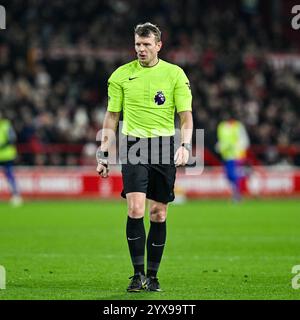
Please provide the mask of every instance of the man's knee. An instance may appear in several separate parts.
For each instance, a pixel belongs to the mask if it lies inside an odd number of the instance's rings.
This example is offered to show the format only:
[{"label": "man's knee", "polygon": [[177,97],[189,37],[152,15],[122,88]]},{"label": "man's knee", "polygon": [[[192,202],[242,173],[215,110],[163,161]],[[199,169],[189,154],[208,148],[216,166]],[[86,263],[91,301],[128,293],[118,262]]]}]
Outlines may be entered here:
[{"label": "man's knee", "polygon": [[161,223],[165,221],[166,220],[167,208],[166,206],[158,206],[154,205],[156,206],[152,206],[150,210],[150,220],[153,222],[159,222]]},{"label": "man's knee", "polygon": [[133,202],[135,201],[128,203],[128,213],[129,217],[134,218],[140,218],[144,216],[145,206],[145,204],[141,202]]},{"label": "man's knee", "polygon": [[132,194],[127,194],[127,202],[128,212],[128,216],[132,218],[140,218],[144,216],[145,208],[145,194],[131,193]]}]

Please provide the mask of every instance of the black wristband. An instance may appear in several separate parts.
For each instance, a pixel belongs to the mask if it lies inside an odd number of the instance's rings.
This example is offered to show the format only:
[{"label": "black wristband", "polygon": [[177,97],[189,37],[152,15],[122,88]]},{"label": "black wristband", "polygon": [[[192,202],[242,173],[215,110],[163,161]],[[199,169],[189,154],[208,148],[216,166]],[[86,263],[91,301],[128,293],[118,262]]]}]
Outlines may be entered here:
[{"label": "black wristband", "polygon": [[107,159],[109,155],[108,151],[104,151],[98,150],[96,154],[96,155],[97,160],[103,159]]}]

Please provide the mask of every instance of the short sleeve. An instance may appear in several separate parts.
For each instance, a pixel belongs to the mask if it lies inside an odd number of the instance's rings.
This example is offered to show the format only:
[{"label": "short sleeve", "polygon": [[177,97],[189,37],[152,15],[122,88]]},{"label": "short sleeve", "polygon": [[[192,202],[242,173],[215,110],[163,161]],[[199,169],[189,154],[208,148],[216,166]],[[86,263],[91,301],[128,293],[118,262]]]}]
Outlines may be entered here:
[{"label": "short sleeve", "polygon": [[187,111],[191,111],[192,109],[192,97],[190,85],[189,81],[187,77],[182,69],[179,69],[179,70],[176,81],[174,92],[174,99],[177,112]]},{"label": "short sleeve", "polygon": [[120,83],[117,78],[115,71],[108,80],[108,106],[107,110],[111,112],[119,112],[122,110],[123,106],[123,89]]}]

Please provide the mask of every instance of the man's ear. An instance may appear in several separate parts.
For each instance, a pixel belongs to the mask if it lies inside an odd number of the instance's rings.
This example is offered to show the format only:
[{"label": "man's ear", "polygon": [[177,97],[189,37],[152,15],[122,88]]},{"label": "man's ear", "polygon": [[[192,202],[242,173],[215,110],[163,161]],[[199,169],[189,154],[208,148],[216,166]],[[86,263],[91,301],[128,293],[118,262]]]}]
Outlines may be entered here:
[{"label": "man's ear", "polygon": [[162,46],[162,41],[158,41],[160,42],[157,42],[158,50],[159,52],[161,50]]}]

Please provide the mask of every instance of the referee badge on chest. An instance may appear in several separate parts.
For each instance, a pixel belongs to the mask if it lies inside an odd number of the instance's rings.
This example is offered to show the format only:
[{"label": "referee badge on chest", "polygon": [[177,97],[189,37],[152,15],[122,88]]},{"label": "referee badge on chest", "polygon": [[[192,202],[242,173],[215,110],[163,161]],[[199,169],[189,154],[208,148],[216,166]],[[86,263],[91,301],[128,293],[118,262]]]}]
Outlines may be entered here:
[{"label": "referee badge on chest", "polygon": [[158,91],[154,98],[154,100],[157,105],[160,105],[164,104],[164,103],[166,99],[162,91]]}]

